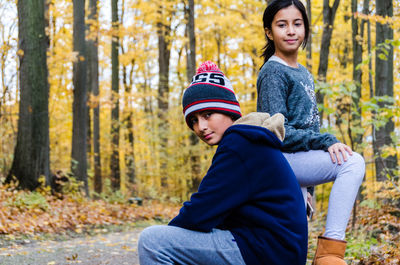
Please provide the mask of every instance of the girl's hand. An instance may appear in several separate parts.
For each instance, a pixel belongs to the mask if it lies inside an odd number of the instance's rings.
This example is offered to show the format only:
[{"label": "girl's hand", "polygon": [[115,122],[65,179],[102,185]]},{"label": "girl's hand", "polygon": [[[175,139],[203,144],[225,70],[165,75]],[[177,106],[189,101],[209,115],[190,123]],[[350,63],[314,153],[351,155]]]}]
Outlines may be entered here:
[{"label": "girl's hand", "polygon": [[347,154],[352,155],[352,151],[350,147],[342,143],[335,143],[328,148],[328,152],[329,152],[333,163],[336,163],[336,160],[340,166],[342,163],[340,155],[341,152],[343,159],[343,163],[346,161],[348,157]]}]

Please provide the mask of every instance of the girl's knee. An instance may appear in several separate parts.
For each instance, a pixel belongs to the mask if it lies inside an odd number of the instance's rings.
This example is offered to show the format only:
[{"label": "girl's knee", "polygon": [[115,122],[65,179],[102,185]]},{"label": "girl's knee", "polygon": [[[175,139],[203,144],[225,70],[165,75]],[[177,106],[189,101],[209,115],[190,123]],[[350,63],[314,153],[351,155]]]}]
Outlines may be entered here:
[{"label": "girl's knee", "polygon": [[364,177],[365,171],[365,162],[363,157],[359,154],[355,152],[353,152],[353,153],[349,158],[348,162],[350,167],[352,168],[352,172],[354,176],[354,177],[358,177],[360,180],[361,182]]},{"label": "girl's knee", "polygon": [[361,168],[361,169],[365,170],[365,163],[364,159],[359,153],[353,152],[353,154],[354,155],[350,156],[350,160],[352,161],[352,164],[357,165],[357,167]]}]

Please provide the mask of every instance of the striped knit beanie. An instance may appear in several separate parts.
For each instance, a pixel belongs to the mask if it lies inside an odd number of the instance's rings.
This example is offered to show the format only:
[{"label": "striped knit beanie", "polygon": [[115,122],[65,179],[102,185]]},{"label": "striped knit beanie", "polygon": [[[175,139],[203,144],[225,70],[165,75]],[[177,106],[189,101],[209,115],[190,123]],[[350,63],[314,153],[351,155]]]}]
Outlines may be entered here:
[{"label": "striped knit beanie", "polygon": [[240,106],[235,94],[231,83],[214,62],[206,61],[200,65],[188,88],[185,91],[182,99],[183,111],[187,125],[192,129],[194,129],[190,121],[190,115],[198,111],[211,110],[231,116],[235,120],[241,117]]}]

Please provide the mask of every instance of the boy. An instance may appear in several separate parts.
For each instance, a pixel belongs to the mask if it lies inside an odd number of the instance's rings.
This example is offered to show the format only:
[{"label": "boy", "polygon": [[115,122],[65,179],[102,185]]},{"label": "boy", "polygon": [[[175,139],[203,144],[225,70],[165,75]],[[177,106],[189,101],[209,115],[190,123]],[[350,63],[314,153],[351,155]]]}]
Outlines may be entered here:
[{"label": "boy", "polygon": [[[283,139],[283,117],[278,115],[271,118],[265,113],[252,114],[242,118],[239,105],[230,82],[214,63],[207,61],[200,66],[192,82],[183,95],[183,110],[187,124],[201,140],[210,145],[218,145],[212,164],[202,181],[197,192],[192,195],[190,201],[185,202],[178,215],[166,226],[153,226],[145,229],[141,234],[139,241],[139,257],[141,265],[154,264],[247,264],[254,265],[261,264],[294,265],[305,264],[307,249],[307,223],[304,204],[299,186],[289,165],[279,150]],[[261,126],[246,125],[255,123]]]}]

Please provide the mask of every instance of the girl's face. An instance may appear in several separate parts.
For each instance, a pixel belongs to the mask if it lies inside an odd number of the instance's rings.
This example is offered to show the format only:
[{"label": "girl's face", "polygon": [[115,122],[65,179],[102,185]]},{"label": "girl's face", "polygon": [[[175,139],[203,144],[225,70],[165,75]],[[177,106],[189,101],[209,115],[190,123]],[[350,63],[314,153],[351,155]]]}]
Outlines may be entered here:
[{"label": "girl's face", "polygon": [[196,135],[203,141],[209,145],[217,145],[221,140],[225,132],[233,123],[233,121],[231,117],[227,115],[221,113],[209,111],[201,111],[193,114],[192,113],[191,122],[193,125],[193,129]]},{"label": "girl's face", "polygon": [[298,49],[302,44],[304,40],[305,36],[305,28],[303,18],[301,12],[293,5],[292,5],[278,11],[274,17],[271,25],[271,29],[265,28],[265,32],[270,40],[274,41],[275,49],[275,55],[282,58],[286,58],[289,56],[297,55]]}]

